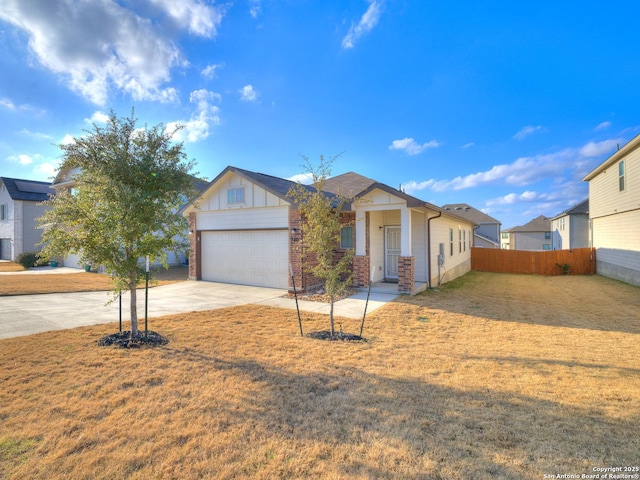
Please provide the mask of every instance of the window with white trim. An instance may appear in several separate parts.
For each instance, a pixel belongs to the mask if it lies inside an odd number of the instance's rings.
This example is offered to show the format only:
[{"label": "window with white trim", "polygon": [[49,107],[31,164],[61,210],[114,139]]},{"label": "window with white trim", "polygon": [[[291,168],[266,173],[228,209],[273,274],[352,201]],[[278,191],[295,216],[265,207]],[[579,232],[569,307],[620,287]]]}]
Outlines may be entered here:
[{"label": "window with white trim", "polygon": [[340,249],[353,249],[353,226],[343,226],[340,231]]},{"label": "window with white trim", "polygon": [[245,203],[244,196],[244,187],[237,187],[235,188],[229,188],[227,191],[227,203],[232,204]]},{"label": "window with white trim", "polygon": [[0,220],[7,220],[8,218],[8,206],[7,204],[3,204],[1,205],[0,206]]},{"label": "window with white trim", "polygon": [[619,191],[624,191],[625,189],[625,161],[623,160],[621,161],[620,161],[618,165],[619,167]]},{"label": "window with white trim", "polygon": [[453,256],[454,252],[454,237],[453,228],[450,228],[450,256]]}]

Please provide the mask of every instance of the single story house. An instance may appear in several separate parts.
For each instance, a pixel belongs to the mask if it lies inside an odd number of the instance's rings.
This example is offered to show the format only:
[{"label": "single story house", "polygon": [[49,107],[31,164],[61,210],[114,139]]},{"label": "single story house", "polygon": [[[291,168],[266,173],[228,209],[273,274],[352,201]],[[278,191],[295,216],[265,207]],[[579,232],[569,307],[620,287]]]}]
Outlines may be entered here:
[{"label": "single story house", "polygon": [[483,248],[491,248],[500,249],[500,244],[501,222],[481,211],[465,203],[458,204],[446,204],[441,207],[446,211],[452,211],[457,215],[466,219],[477,225],[473,233],[474,237],[473,242],[473,246]]},{"label": "single story house", "polygon": [[576,248],[589,248],[589,199],[587,198],[556,216],[551,219],[552,243],[553,250],[568,250]]},{"label": "single story house", "polygon": [[[191,249],[189,263],[191,279],[292,289],[292,275],[299,290],[312,290],[316,285],[306,273],[297,247],[304,233],[303,218],[287,194],[295,182],[281,178],[228,166],[203,190],[201,197],[182,210],[189,219]],[[475,225],[470,221],[372,179],[351,172],[327,179],[324,191],[329,195],[340,193],[351,198],[351,203],[345,209],[347,217],[354,221],[344,226],[336,252],[352,247],[355,252],[353,264],[355,287],[366,287],[373,276],[373,282],[397,282],[399,292],[408,293],[452,279],[469,271],[473,229]]]},{"label": "single story house", "polygon": [[585,177],[584,180],[589,182],[589,217],[591,226],[590,245],[596,249],[596,268],[598,274],[640,286],[640,135],[638,135],[614,153]]},{"label": "single story house", "polygon": [[4,177],[0,177],[0,259],[15,261],[20,254],[27,252],[37,252],[41,249],[36,245],[41,241],[42,231],[38,229],[36,219],[45,213],[47,207],[40,203],[49,199],[49,195],[54,193],[49,182],[45,182]]},{"label": "single story house", "polygon": [[502,231],[501,238],[501,245],[503,249],[534,251],[552,250],[551,220],[547,217],[540,215],[524,225],[510,228]]}]

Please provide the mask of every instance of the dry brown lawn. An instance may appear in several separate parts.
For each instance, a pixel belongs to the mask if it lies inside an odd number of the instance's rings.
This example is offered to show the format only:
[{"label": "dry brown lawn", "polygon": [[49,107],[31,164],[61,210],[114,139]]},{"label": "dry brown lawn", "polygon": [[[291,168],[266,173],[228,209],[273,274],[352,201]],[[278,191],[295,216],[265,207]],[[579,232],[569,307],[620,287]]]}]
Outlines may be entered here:
[{"label": "dry brown lawn", "polygon": [[[15,295],[95,291],[107,291],[111,289],[112,281],[108,275],[95,273],[80,272],[59,274],[50,273],[44,274],[30,274],[24,273],[13,275],[0,275],[0,295]],[[150,286],[162,285],[186,280],[188,275],[188,267],[172,267],[167,270],[163,268],[154,269],[154,274],[158,282],[151,283]],[[24,271],[23,267],[17,264],[8,262],[0,262],[0,272],[9,272]]]},{"label": "dry brown lawn", "polygon": [[[403,298],[366,317],[365,342],[328,342],[299,337],[295,311],[248,306],[156,318],[150,324],[172,341],[167,346],[136,350],[96,347],[98,338],[114,331],[117,325],[103,325],[0,341],[0,478],[68,479],[303,478],[344,479],[542,479],[546,475],[592,475],[594,467],[638,466],[640,448],[640,289],[598,276],[543,277],[472,273],[438,291]],[[326,329],[328,320],[322,315],[303,314],[305,331]],[[359,320],[339,319],[345,331],[358,332]]]}]

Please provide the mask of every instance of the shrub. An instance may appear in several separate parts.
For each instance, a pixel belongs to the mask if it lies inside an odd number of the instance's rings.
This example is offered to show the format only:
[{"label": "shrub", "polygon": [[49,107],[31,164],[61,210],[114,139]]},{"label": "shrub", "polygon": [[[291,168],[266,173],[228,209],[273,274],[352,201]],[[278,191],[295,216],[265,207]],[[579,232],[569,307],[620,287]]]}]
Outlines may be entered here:
[{"label": "shrub", "polygon": [[34,252],[24,252],[17,257],[16,262],[23,266],[26,269],[31,268],[37,265],[39,258],[39,254]]}]

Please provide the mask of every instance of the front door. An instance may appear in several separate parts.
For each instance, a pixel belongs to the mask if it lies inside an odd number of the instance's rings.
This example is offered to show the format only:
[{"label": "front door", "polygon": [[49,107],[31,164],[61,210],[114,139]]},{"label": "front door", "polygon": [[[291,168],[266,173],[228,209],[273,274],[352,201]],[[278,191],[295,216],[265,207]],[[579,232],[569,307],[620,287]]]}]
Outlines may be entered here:
[{"label": "front door", "polygon": [[398,280],[398,262],[401,252],[401,228],[396,226],[385,227],[385,278]]}]

